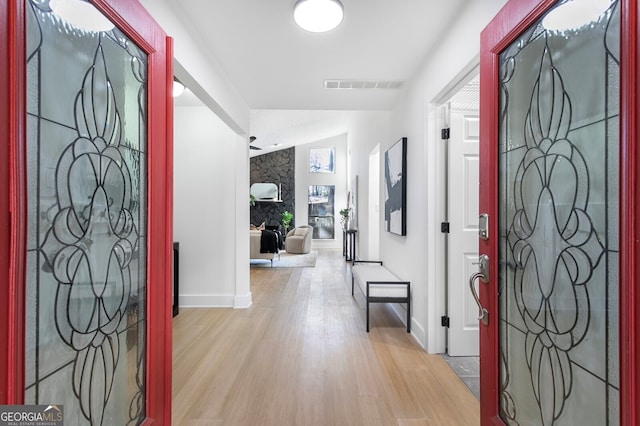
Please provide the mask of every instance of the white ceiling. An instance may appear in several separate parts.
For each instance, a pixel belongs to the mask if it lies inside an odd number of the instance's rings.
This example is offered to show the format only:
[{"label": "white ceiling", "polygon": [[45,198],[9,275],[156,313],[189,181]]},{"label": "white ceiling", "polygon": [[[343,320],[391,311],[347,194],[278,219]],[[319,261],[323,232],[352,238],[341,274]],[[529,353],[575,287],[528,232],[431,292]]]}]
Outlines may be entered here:
[{"label": "white ceiling", "polygon": [[[293,21],[293,0],[166,0],[176,15],[191,29],[193,38],[202,41],[202,49],[211,53],[222,66],[229,79],[252,110],[250,133],[258,138],[252,145],[262,147],[263,151],[251,151],[251,156],[336,135],[347,130],[348,118],[337,111],[391,110],[402,93],[402,89],[360,89],[338,90],[324,89],[323,81],[335,79],[375,81],[409,81],[417,72],[460,11],[473,0],[342,0],[345,16],[339,28],[327,33],[310,33],[299,28]],[[200,104],[198,99],[188,92],[175,100],[177,106]],[[285,146],[272,147],[277,142]]]},{"label": "white ceiling", "polygon": [[294,0],[173,0],[171,6],[193,31],[196,38],[204,43],[204,50],[212,53],[223,66],[230,79],[251,109],[352,110],[387,110],[392,108],[399,91],[390,89],[367,89],[331,90],[323,88],[324,79],[389,80],[408,80],[425,60],[429,51],[468,0],[342,0],[345,14],[343,22],[337,29],[326,33],[312,33],[302,30],[294,23],[292,15]]}]

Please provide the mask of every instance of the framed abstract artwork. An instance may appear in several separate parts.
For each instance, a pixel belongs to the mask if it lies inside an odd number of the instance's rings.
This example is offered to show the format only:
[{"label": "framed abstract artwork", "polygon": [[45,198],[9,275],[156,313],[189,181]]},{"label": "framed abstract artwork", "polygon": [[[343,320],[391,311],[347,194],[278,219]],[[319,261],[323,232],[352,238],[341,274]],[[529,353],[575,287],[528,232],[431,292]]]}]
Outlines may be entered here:
[{"label": "framed abstract artwork", "polygon": [[385,153],[385,203],[384,207],[385,227],[385,231],[404,236],[406,235],[406,172],[407,162],[406,158],[407,144],[407,138],[401,138],[392,145]]}]

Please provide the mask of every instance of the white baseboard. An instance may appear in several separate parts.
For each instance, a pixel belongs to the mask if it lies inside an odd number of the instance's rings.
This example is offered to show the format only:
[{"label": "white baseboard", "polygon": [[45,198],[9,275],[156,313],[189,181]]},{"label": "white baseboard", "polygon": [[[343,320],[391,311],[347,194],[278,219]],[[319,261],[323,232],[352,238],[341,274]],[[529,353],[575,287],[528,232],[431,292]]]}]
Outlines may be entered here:
[{"label": "white baseboard", "polygon": [[416,341],[424,350],[428,352],[426,348],[426,335],[424,327],[419,322],[415,320],[415,316],[412,319],[411,333],[413,337]]},{"label": "white baseboard", "polygon": [[[415,320],[415,317],[411,317],[411,335],[422,348],[426,350],[425,339],[425,331],[423,326],[419,322]],[[406,320],[407,314],[405,306],[402,304],[396,304],[389,304],[392,310],[398,317],[403,323],[406,328]]]},{"label": "white baseboard", "polygon": [[189,295],[179,295],[179,308],[202,307],[231,308],[235,308],[233,295],[222,295],[200,294],[193,294]]},{"label": "white baseboard", "polygon": [[234,305],[234,309],[245,309],[250,307],[252,303],[252,294],[253,293],[249,292],[247,294],[243,295],[237,295],[235,296]]}]

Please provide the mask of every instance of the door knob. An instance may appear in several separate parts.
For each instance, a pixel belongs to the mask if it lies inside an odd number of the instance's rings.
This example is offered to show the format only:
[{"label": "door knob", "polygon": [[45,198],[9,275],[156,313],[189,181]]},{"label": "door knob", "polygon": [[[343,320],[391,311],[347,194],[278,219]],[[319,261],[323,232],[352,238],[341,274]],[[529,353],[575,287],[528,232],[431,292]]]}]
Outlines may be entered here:
[{"label": "door knob", "polygon": [[475,288],[475,282],[478,278],[484,283],[488,283],[489,279],[489,259],[487,255],[484,254],[479,257],[479,262],[473,264],[480,265],[480,271],[472,274],[469,280],[469,286],[472,294],[475,301],[478,306],[479,311],[478,320],[482,321],[483,325],[488,325],[489,320],[488,315],[488,310],[482,306],[479,298],[478,293]]}]

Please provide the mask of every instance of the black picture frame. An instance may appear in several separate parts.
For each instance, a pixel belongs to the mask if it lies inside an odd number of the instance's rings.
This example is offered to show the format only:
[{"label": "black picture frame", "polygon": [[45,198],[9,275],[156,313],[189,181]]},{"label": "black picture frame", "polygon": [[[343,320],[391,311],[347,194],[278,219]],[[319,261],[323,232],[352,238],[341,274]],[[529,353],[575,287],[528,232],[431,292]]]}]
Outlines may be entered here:
[{"label": "black picture frame", "polygon": [[403,137],[394,143],[385,153],[385,194],[384,215],[385,231],[402,236],[406,236],[406,210],[407,176],[406,172],[407,166],[407,138]]}]

